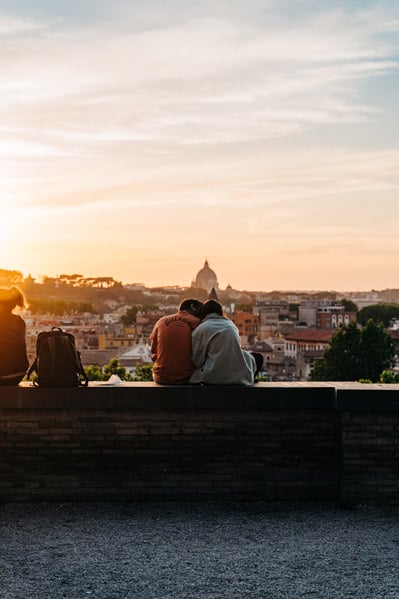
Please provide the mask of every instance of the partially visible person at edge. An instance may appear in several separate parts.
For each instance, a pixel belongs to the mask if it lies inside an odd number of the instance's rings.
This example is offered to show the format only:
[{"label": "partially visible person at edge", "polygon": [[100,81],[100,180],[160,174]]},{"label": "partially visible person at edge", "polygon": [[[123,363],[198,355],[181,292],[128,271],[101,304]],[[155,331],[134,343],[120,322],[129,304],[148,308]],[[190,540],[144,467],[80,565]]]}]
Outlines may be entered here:
[{"label": "partially visible person at edge", "polygon": [[15,309],[22,310],[26,305],[24,296],[18,288],[14,287],[10,288],[0,288],[0,385],[9,385],[18,384],[23,378],[29,365],[27,356],[26,343],[26,326],[24,320],[17,314],[13,313]]},{"label": "partially visible person at edge", "polygon": [[194,369],[191,359],[192,348],[191,341],[192,333],[200,322],[199,313],[202,303],[194,299],[184,299],[180,304],[177,313],[165,316],[158,320],[151,334],[151,352],[154,363],[153,376],[154,381],[159,384],[187,384]]},{"label": "partially visible person at edge", "polygon": [[239,333],[235,324],[229,319],[223,315],[223,309],[221,304],[215,300],[208,300],[203,304],[200,314],[202,321],[192,334],[192,360],[196,367],[190,379],[190,383],[201,384],[252,385],[255,381],[255,377],[263,365],[263,355],[246,351],[241,348]]}]

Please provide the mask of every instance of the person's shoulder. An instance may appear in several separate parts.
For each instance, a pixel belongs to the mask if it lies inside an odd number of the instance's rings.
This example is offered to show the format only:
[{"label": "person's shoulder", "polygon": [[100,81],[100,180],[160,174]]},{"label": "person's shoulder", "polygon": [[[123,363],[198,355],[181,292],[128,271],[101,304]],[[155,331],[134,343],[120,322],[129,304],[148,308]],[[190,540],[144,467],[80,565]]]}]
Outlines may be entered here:
[{"label": "person's shoulder", "polygon": [[11,322],[25,325],[25,321],[24,320],[20,315],[11,313],[8,316],[9,321]]},{"label": "person's shoulder", "polygon": [[179,315],[178,311],[177,313],[169,314],[167,314],[163,316],[160,318],[159,319],[156,324],[162,324],[170,320],[179,316]]},{"label": "person's shoulder", "polygon": [[3,325],[4,326],[12,328],[25,328],[26,324],[24,320],[21,316],[15,314],[9,313],[5,314],[0,315],[0,320]]},{"label": "person's shoulder", "polygon": [[193,314],[187,313],[185,313],[185,317],[186,315],[190,321],[197,324],[201,323],[201,318]]}]

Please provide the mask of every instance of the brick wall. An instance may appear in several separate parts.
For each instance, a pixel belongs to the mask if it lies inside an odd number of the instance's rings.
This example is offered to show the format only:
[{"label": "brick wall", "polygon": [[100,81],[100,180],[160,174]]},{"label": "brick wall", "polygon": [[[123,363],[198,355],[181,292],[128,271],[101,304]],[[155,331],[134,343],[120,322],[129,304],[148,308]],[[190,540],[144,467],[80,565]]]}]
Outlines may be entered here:
[{"label": "brick wall", "polygon": [[399,386],[280,383],[259,384],[249,388],[214,386],[161,387],[151,383],[127,383],[114,387],[91,383],[88,389],[42,389],[26,384],[15,387],[0,387],[0,501],[36,501],[176,499],[192,500],[226,498],[248,500],[341,500],[348,503],[399,503],[398,460]]},{"label": "brick wall", "polygon": [[342,456],[341,485],[340,495],[343,502],[351,504],[399,504],[399,385],[366,385],[365,387],[349,386],[337,389],[337,408],[340,415]]}]

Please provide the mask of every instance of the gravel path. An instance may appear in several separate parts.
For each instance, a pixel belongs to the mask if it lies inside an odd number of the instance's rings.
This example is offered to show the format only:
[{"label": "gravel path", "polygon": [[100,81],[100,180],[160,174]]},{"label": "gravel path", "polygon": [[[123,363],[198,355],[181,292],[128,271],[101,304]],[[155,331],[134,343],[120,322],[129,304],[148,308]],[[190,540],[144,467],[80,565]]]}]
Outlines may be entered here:
[{"label": "gravel path", "polygon": [[235,599],[326,598],[399,599],[399,509],[361,508],[355,511],[336,510],[334,506],[307,506],[272,504],[171,503],[0,504],[0,598],[5,599],[82,599],[88,597],[110,599],[146,598],[167,599]]}]

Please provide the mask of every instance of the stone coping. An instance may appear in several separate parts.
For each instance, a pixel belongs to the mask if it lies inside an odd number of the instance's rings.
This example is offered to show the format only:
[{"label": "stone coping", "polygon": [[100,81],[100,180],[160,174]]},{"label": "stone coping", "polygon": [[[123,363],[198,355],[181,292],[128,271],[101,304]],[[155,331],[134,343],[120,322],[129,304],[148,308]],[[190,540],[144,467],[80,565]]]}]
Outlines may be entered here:
[{"label": "stone coping", "polygon": [[90,382],[87,388],[43,388],[24,382],[17,386],[0,386],[0,409],[96,409],[179,409],[229,409],[247,411],[254,408],[266,411],[295,409],[339,411],[399,411],[399,384],[366,384],[347,382],[287,382],[259,383],[250,387],[216,385],[212,386],[183,385],[179,386],[162,386],[152,382],[128,382],[112,385],[102,382]]}]

